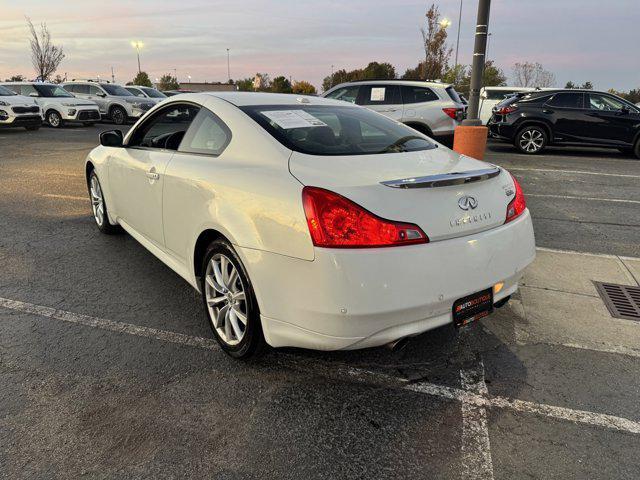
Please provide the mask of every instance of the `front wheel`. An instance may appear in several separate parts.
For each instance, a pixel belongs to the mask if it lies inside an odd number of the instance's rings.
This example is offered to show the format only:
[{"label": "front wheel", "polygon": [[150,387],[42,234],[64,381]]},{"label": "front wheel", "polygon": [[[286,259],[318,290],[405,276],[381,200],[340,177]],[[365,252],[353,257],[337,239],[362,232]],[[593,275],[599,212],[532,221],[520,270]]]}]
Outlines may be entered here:
[{"label": "front wheel", "polygon": [[633,153],[635,154],[636,158],[640,159],[640,139],[639,137],[635,144]]},{"label": "front wheel", "polygon": [[94,170],[90,173],[88,185],[94,219],[98,228],[102,233],[111,234],[120,233],[121,229],[119,226],[110,224],[108,218],[107,211],[107,207],[104,199],[104,195],[96,172]]},{"label": "front wheel", "polygon": [[519,131],[515,139],[515,146],[521,153],[530,154],[537,154],[544,150],[548,142],[548,136],[544,128],[537,126],[528,126]]},{"label": "front wheel", "polygon": [[127,114],[124,108],[116,106],[112,108],[110,113],[110,117],[113,123],[117,125],[124,125],[126,122],[127,118]]},{"label": "front wheel", "polygon": [[218,343],[226,353],[235,358],[248,358],[260,353],[265,346],[259,311],[252,286],[242,262],[230,244],[223,240],[216,240],[210,244],[205,255],[202,270],[201,286],[202,296],[209,324]]},{"label": "front wheel", "polygon": [[46,116],[46,119],[49,126],[53,128],[59,128],[63,126],[63,120],[60,114],[56,111],[51,110],[53,111],[48,112]]}]

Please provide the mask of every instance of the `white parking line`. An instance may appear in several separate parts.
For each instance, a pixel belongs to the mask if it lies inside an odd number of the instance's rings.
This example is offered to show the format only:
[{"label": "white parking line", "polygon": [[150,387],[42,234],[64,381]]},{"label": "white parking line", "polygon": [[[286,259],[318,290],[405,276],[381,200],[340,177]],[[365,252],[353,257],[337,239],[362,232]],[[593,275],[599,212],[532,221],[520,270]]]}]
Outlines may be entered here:
[{"label": "white parking line", "polygon": [[70,195],[54,194],[43,194],[42,196],[50,198],[55,198],[72,200],[83,201],[89,201],[89,198],[86,196],[74,196]]},{"label": "white parking line", "polygon": [[619,203],[623,203],[640,204],[640,201],[636,200],[620,199],[615,199],[594,197],[572,196],[564,195],[542,194],[535,194],[527,193],[526,196],[529,197],[552,198],[565,199],[574,199],[592,201],[598,201]]},{"label": "white parking line", "polygon": [[[601,427],[640,435],[640,422],[611,415],[567,408],[514,399],[471,392],[462,389],[438,385],[427,382],[420,382],[402,386],[403,389],[470,404],[477,407],[506,409],[553,418],[590,426]],[[188,346],[214,350],[219,348],[213,340],[147,327],[109,320],[0,297],[0,307],[12,310],[90,327]],[[349,371],[360,373],[364,376],[370,376],[371,372],[354,367],[349,367]],[[401,378],[395,381],[402,382]]]},{"label": "white parking line", "polygon": [[[476,480],[494,480],[486,407],[462,401],[461,405],[462,413],[462,440],[461,444],[463,473],[462,478]],[[488,398],[488,390],[485,382],[484,365],[481,359],[474,369],[465,369],[460,371],[462,388],[467,391]]]},{"label": "white parking line", "polygon": [[548,172],[570,174],[592,175],[601,176],[606,176],[628,178],[640,178],[640,175],[622,174],[606,173],[583,171],[568,170],[554,169],[532,168],[526,168],[510,167],[506,170],[513,171],[521,171],[544,172]]}]

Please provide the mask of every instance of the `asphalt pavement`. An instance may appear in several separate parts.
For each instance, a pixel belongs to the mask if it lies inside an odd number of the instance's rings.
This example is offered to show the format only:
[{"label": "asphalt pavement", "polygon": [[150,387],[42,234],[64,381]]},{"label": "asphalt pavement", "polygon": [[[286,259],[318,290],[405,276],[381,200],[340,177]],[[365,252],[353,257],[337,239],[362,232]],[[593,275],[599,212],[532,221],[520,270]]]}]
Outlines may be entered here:
[{"label": "asphalt pavement", "polygon": [[107,125],[62,130],[0,131],[0,463],[0,478],[151,478],[284,479],[425,478],[467,479],[574,478],[635,479],[640,471],[640,323],[611,318],[592,286],[592,280],[638,285],[640,258],[640,161],[611,150],[552,150],[538,157],[521,156],[506,144],[490,143],[487,160],[509,168],[522,183],[535,224],[538,258],[524,278],[520,294],[492,316],[459,332],[448,326],[422,335],[396,353],[383,348],[351,352],[324,353],[293,349],[275,350],[252,362],[238,362],[227,357],[213,344],[198,294],[128,235],[104,236],[93,226],[83,173],[83,159]]}]

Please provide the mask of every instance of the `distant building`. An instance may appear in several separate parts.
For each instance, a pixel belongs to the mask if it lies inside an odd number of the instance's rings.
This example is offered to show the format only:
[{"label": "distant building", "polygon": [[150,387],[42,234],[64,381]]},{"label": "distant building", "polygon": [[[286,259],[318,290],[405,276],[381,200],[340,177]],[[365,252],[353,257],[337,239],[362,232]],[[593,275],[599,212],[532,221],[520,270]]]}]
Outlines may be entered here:
[{"label": "distant building", "polygon": [[180,90],[187,90],[195,92],[218,91],[237,91],[237,87],[235,84],[231,84],[218,82],[206,82],[202,83],[194,82],[180,82]]}]

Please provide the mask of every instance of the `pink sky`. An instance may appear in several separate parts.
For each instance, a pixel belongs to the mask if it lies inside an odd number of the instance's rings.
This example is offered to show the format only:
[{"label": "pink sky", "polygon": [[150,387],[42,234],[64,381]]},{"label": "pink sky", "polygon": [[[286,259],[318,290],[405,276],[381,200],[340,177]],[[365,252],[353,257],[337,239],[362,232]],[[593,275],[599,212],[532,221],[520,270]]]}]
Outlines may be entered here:
[{"label": "pink sky", "polygon": [[[116,80],[123,83],[132,79],[137,69],[135,51],[130,45],[131,40],[142,40],[145,45],[141,53],[142,68],[153,78],[176,71],[180,80],[186,81],[188,74],[195,81],[227,81],[226,48],[231,48],[231,78],[244,78],[260,72],[308,80],[318,86],[331,69],[362,67],[370,61],[389,61],[401,74],[408,67],[415,65],[422,55],[419,29],[425,10],[431,2],[403,0],[260,1],[256,0],[232,1],[185,0],[177,2],[143,0],[129,1],[58,0],[54,2],[39,0],[4,1],[0,22],[0,79],[15,74],[34,75],[30,64],[25,14],[35,22],[46,21],[55,41],[63,45],[67,56],[59,70],[70,77],[111,77],[111,67],[115,69]],[[640,21],[640,2],[636,0],[562,0],[509,1],[493,0],[490,25],[492,34],[489,54],[508,75],[515,61],[537,61],[556,74],[557,85],[562,86],[569,80],[576,82],[592,81],[598,89],[627,89],[640,87],[640,64],[638,28]],[[460,62],[470,63],[477,1],[464,0],[460,47]],[[452,20],[449,39],[453,46],[456,35],[459,0],[437,1],[442,13]]]}]

